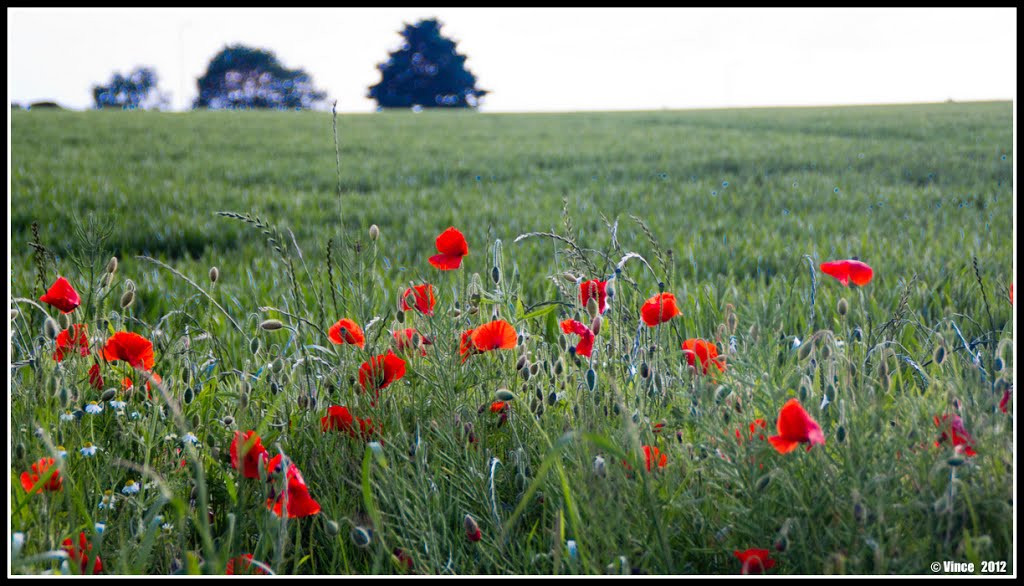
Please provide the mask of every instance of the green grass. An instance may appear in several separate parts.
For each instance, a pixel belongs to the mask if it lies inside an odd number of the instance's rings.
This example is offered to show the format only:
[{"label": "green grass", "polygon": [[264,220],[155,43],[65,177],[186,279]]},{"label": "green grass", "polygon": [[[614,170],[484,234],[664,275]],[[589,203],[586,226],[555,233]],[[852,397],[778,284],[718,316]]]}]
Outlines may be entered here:
[{"label": "green grass", "polygon": [[[90,327],[93,356],[113,331],[130,330],[151,339],[168,396],[118,393],[139,418],[105,411],[66,423],[57,416],[101,398],[86,375],[94,359],[75,356],[56,365],[42,310],[18,301],[11,352],[11,529],[26,536],[12,571],[37,574],[60,566],[44,554],[85,530],[108,573],[223,572],[227,559],[248,552],[278,573],[401,573],[394,549],[410,554],[416,573],[739,573],[733,550],[771,548],[775,574],[929,574],[932,561],[1005,560],[1012,574],[1013,416],[996,407],[1014,373],[1012,308],[1005,293],[1012,278],[1012,107],[1008,102],[879,107],[494,116],[468,112],[395,113],[339,117],[340,187],[330,114],[242,112],[11,112],[11,296],[35,300],[60,274],[69,278],[84,300],[73,319]],[[235,430],[256,430],[272,453],[282,452],[299,466],[321,513],[284,522],[265,510],[265,487],[233,470],[227,450]],[[632,251],[644,256],[625,263],[590,362],[564,350],[556,322],[572,316],[590,322],[565,271],[587,279],[612,277],[619,260]],[[413,326],[434,340],[426,357],[408,356],[407,374],[372,406],[355,381],[360,364],[389,348],[390,330]],[[773,435],[779,408],[796,396],[825,431],[826,445],[782,455],[762,441],[737,443],[734,432],[763,417]],[[459,359],[459,335],[498,316],[529,336],[518,349]],[[319,430],[328,405],[344,405],[379,424],[380,455],[355,438]],[[62,492],[26,495],[17,477],[57,445],[66,446]],[[427,263],[437,235],[452,224],[465,233],[471,249],[460,270],[442,274]],[[684,338],[716,340],[729,361],[717,378],[692,375],[679,348]],[[847,289],[817,269],[819,262],[856,256],[872,265],[876,277],[867,287]],[[683,316],[654,330],[638,325],[640,307],[661,284],[676,296]],[[957,459],[948,441],[938,448],[934,415],[960,414],[979,454]],[[439,302],[431,318],[396,311],[396,299],[409,284],[432,282]],[[366,349],[331,345],[324,332],[342,316],[369,327]],[[111,510],[97,507],[106,490],[119,491],[129,479],[153,483]],[[507,423],[485,409],[501,387],[516,394]],[[644,473],[642,445],[657,445],[669,458],[665,470]],[[144,380],[118,363],[102,366],[107,388],[126,376]],[[477,520],[484,540],[467,542],[464,515]],[[121,261],[109,288],[101,283],[110,255]],[[538,369],[526,379],[515,367],[523,352]],[[201,448],[177,453],[186,432],[197,435]],[[94,459],[77,453],[87,440],[102,448]],[[352,538],[357,526],[373,533],[366,548]],[[118,304],[131,280],[136,295],[130,308]],[[280,319],[288,328],[264,332],[259,323]],[[794,336],[814,349],[808,356],[792,347]],[[595,457],[605,460],[605,475],[595,475]]]}]

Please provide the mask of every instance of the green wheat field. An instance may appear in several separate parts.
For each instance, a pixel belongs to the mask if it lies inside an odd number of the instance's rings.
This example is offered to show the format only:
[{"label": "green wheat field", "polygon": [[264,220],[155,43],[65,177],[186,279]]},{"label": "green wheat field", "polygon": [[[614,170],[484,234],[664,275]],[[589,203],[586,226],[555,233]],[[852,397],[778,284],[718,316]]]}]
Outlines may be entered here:
[{"label": "green wheat field", "polygon": [[[972,562],[976,573],[1012,574],[1014,544],[1013,118],[1011,102],[899,106],[557,114],[254,112],[11,112],[9,429],[11,568],[13,574],[740,574],[933,574],[933,562]],[[825,437],[782,454],[769,439],[788,400],[796,399]],[[432,267],[436,238],[451,225],[465,235],[469,251],[456,271]],[[856,258],[874,269],[870,283],[846,286],[820,269],[823,262]],[[462,333],[499,320],[514,328],[513,348],[485,349]],[[641,306],[661,292],[674,294],[680,315],[654,327],[641,320]],[[127,331],[153,344],[151,366],[110,349]],[[722,368],[692,368],[681,346],[689,339],[707,340]],[[39,298],[64,276],[81,299],[69,314]],[[344,317],[362,327],[366,345],[333,344],[329,329]],[[582,356],[565,319],[596,332],[592,355]],[[581,282],[608,282],[607,309],[581,298]],[[407,289],[431,283],[437,306],[420,312]],[[371,426],[322,424],[331,407],[341,407]],[[377,358],[391,351],[403,361],[404,375],[377,372]],[[266,451],[237,440],[252,431]]]}]

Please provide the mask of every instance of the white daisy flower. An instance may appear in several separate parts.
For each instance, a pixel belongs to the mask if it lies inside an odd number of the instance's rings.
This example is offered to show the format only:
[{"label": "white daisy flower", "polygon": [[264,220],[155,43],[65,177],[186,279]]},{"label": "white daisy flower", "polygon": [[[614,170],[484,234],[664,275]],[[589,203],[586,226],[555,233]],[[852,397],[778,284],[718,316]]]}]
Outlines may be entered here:
[{"label": "white daisy flower", "polygon": [[183,441],[189,442],[196,446],[199,442],[199,439],[191,432],[187,432],[183,438]]},{"label": "white daisy flower", "polygon": [[110,406],[117,410],[122,410],[126,407],[127,403],[121,400],[114,400],[109,402]]},{"label": "white daisy flower", "polygon": [[137,420],[141,418],[141,414],[137,411],[133,411],[130,415],[130,419]]},{"label": "white daisy flower", "polygon": [[133,480],[129,479],[126,483],[121,492],[126,495],[132,495],[137,494],[140,490],[140,485]]},{"label": "white daisy flower", "polygon": [[67,410],[59,416],[61,422],[66,422],[75,421],[74,415],[71,411]]},{"label": "white daisy flower", "polygon": [[103,407],[95,401],[91,401],[90,403],[85,406],[85,411],[90,414],[98,414],[103,411]]},{"label": "white daisy flower", "polygon": [[95,522],[95,529],[97,534],[102,535],[104,531],[106,526],[105,523],[101,523],[97,522],[96,524]]},{"label": "white daisy flower", "polygon": [[98,448],[90,442],[86,442],[80,451],[83,456],[90,457],[95,456]]},{"label": "white daisy flower", "polygon": [[113,494],[111,490],[106,490],[98,506],[99,509],[107,509],[114,510],[115,506],[116,498]]},{"label": "white daisy flower", "polygon": [[168,523],[164,523],[160,526],[165,532],[169,533],[173,531],[174,527],[172,524]]},{"label": "white daisy flower", "polygon": [[794,349],[798,348],[801,344],[801,340],[797,337],[794,336],[794,338],[792,344],[792,348]]},{"label": "white daisy flower", "polygon": [[66,458],[67,456],[67,452],[64,446],[56,446],[55,450],[60,457],[62,458]]}]

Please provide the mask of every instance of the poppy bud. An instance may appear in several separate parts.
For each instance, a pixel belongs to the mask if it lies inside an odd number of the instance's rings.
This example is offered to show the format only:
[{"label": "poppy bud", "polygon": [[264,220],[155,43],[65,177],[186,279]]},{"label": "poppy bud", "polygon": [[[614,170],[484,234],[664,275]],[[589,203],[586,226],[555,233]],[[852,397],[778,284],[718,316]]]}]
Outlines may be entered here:
[{"label": "poppy bud", "polygon": [[186,387],[186,388],[183,394],[183,401],[185,404],[189,404],[193,401],[195,396],[195,392],[192,387]]},{"label": "poppy bud", "polygon": [[840,425],[837,430],[837,441],[840,443],[844,442],[846,435],[846,431],[844,426]]},{"label": "poppy bud", "polygon": [[595,297],[591,297],[588,301],[586,307],[588,314],[592,319],[596,317],[599,313],[599,307],[597,299]]},{"label": "poppy bud", "polygon": [[502,388],[497,390],[495,394],[496,400],[504,402],[512,401],[516,396],[510,391],[506,389]]},{"label": "poppy bud", "polygon": [[946,352],[944,346],[940,345],[936,347],[933,356],[933,360],[935,364],[941,366],[945,360]]},{"label": "poppy bud", "polygon": [[354,544],[361,549],[366,549],[371,544],[371,535],[368,530],[360,526],[356,526],[351,530],[350,536]]},{"label": "poppy bud", "polygon": [[209,271],[209,278],[211,282],[215,284],[219,278],[219,270],[216,266],[212,266]]},{"label": "poppy bud", "polygon": [[102,402],[110,401],[116,394],[116,389],[112,388],[109,388],[102,393],[99,400]]},{"label": "poppy bud", "polygon": [[492,269],[491,274],[492,280],[495,284],[499,284],[500,280],[500,272],[498,268],[499,267],[493,266]]},{"label": "poppy bud", "polygon": [[592,369],[588,369],[586,373],[586,380],[589,391],[594,391],[596,384],[596,372]]},{"label": "poppy bud", "polygon": [[600,315],[596,315],[593,319],[592,323],[590,328],[595,336],[599,335],[602,324],[602,318]]},{"label": "poppy bud", "polygon": [[12,321],[16,319],[20,314],[19,310],[15,309],[11,309],[10,312],[10,320]]},{"label": "poppy bud", "polygon": [[118,266],[118,260],[116,256],[112,256],[108,262],[105,269],[106,273],[110,274],[114,274],[117,270]]},{"label": "poppy bud", "polygon": [[556,376],[561,375],[565,369],[565,365],[564,360],[560,357],[555,363],[553,370]]},{"label": "poppy bud", "polygon": [[811,354],[814,348],[814,344],[810,343],[804,343],[800,348],[798,355],[799,360],[803,361],[807,359]]},{"label": "poppy bud", "polygon": [[257,354],[260,349],[261,344],[259,338],[255,337],[250,340],[249,348],[252,354]]},{"label": "poppy bud", "polygon": [[43,331],[44,335],[47,339],[54,339],[59,334],[60,329],[56,321],[49,317],[47,317],[44,323]]},{"label": "poppy bud", "polygon": [[114,273],[105,273],[101,280],[101,284],[102,288],[109,288],[113,281]]},{"label": "poppy bud", "polygon": [[340,527],[336,522],[332,520],[328,520],[326,524],[326,529],[329,535],[336,536],[340,531]]},{"label": "poppy bud", "polygon": [[612,280],[607,281],[605,289],[606,297],[610,299],[614,297],[615,293],[614,281]]},{"label": "poppy bud", "polygon": [[735,313],[730,313],[727,319],[727,324],[730,334],[735,334],[736,330],[738,326],[738,318]]},{"label": "poppy bud", "polygon": [[375,224],[370,226],[368,233],[369,233],[369,238],[373,241],[377,241],[379,237],[380,233],[379,227]]},{"label": "poppy bud", "polygon": [[644,361],[640,366],[639,372],[641,377],[644,379],[648,379],[651,373],[649,365]]},{"label": "poppy bud", "polygon": [[240,409],[245,409],[248,404],[248,393],[240,393],[238,400]]},{"label": "poppy bud", "polygon": [[822,360],[826,360],[830,357],[831,353],[831,345],[827,343],[822,343],[821,352],[821,356]]},{"label": "poppy bud", "polygon": [[72,325],[71,318],[71,314],[67,314],[61,313],[58,317],[58,321],[59,325],[62,330],[66,330],[70,329]]},{"label": "poppy bud", "polygon": [[266,331],[275,331],[283,328],[284,327],[283,323],[279,320],[275,319],[269,319],[264,321],[260,324],[260,328]]},{"label": "poppy bud", "polygon": [[855,327],[853,331],[853,335],[854,339],[858,342],[862,341],[863,337],[863,333],[862,329],[858,326],[859,327]]},{"label": "poppy bud", "polygon": [[556,393],[556,392],[553,391],[549,393],[547,397],[547,401],[548,405],[553,406],[557,401],[558,397]]},{"label": "poppy bud", "polygon": [[779,552],[785,552],[788,547],[788,539],[785,535],[781,535],[776,540],[774,544],[774,549]]},{"label": "poppy bud", "polygon": [[228,415],[223,418],[222,423],[227,427],[229,427],[233,425],[235,420],[233,416]]},{"label": "poppy bud", "polygon": [[479,542],[482,538],[482,534],[477,522],[470,514],[466,514],[464,518],[464,526],[467,538],[471,542]]},{"label": "poppy bud", "polygon": [[531,376],[531,372],[529,368],[523,368],[518,371],[520,375],[521,378],[525,381],[529,381]]},{"label": "poppy bud", "polygon": [[760,478],[757,482],[756,487],[757,491],[763,491],[768,485],[770,483],[771,477],[770,475],[765,475]]},{"label": "poppy bud", "polygon": [[405,312],[402,310],[398,310],[396,313],[396,318],[397,322],[401,324],[405,322]]},{"label": "poppy bud", "polygon": [[518,360],[516,364],[516,369],[517,371],[521,371],[527,364],[527,357],[523,354]]},{"label": "poppy bud", "polygon": [[130,307],[134,302],[135,296],[135,289],[130,289],[121,296],[120,301],[120,306],[122,309],[126,309]]},{"label": "poppy bud", "polygon": [[996,357],[993,363],[993,367],[995,371],[1000,372],[1002,371],[1004,367],[1004,363],[1001,357]]},{"label": "poppy bud", "polygon": [[848,312],[849,307],[846,299],[841,297],[837,304],[837,311],[841,316],[845,316]]}]

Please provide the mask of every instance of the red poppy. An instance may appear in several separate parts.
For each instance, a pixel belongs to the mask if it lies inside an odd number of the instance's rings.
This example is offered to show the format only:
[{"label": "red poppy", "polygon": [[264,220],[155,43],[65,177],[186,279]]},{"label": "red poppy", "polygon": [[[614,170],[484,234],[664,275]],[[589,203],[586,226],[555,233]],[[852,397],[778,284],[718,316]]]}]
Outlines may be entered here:
[{"label": "red poppy", "polygon": [[645,465],[648,472],[652,471],[652,467],[656,464],[658,468],[664,468],[667,464],[667,455],[661,453],[659,448],[645,445],[642,448],[644,452],[645,460]]},{"label": "red poppy", "polygon": [[[756,437],[763,441],[767,439],[762,431],[767,429],[767,422],[763,419],[759,418],[754,420],[749,426],[749,434],[747,439],[751,441]],[[737,439],[742,445],[743,441],[743,437],[740,430],[738,428],[735,433]]]},{"label": "red poppy", "polygon": [[104,381],[102,377],[99,364],[97,363],[92,366],[89,370],[88,375],[89,382],[92,387],[97,390],[101,390],[104,385]]},{"label": "red poppy", "polygon": [[421,356],[426,356],[427,352],[425,346],[432,345],[432,341],[424,335],[418,333],[416,329],[412,328],[406,328],[402,330],[397,330],[392,333],[397,349],[401,354],[414,349],[414,335],[419,337],[419,347]]},{"label": "red poppy", "polygon": [[[81,531],[78,542],[76,546],[71,538],[64,539],[61,546],[68,554],[73,561],[77,562],[80,566],[82,575],[87,572],[90,561],[89,553],[91,552],[92,545],[87,538],[85,533]],[[93,574],[99,574],[102,570],[102,562],[98,554],[95,558],[95,564],[93,568]]]},{"label": "red poppy", "polygon": [[414,308],[407,303],[412,299],[418,311],[423,314],[432,316],[434,314],[433,309],[436,304],[436,300],[434,296],[432,285],[428,284],[423,284],[406,289],[402,297],[402,307],[404,311],[408,311]]},{"label": "red poppy", "polygon": [[58,309],[63,313],[70,313],[81,304],[81,298],[65,277],[59,277],[44,295],[40,297],[40,301],[48,304]]},{"label": "red poppy", "polygon": [[322,431],[326,432],[331,430],[346,431],[353,437],[357,436],[356,422],[358,422],[358,431],[363,437],[367,437],[373,434],[374,430],[372,420],[368,418],[364,419],[353,417],[348,408],[344,406],[330,406],[327,411],[327,416],[321,418]]},{"label": "red poppy", "polygon": [[575,320],[567,319],[561,322],[561,328],[563,332],[577,335],[581,337],[575,348],[576,354],[588,357],[591,356],[595,338],[595,335],[591,329],[584,324]]},{"label": "red poppy", "polygon": [[439,235],[435,242],[436,248],[440,254],[430,257],[429,261],[431,265],[441,270],[454,270],[460,267],[463,257],[468,254],[468,246],[464,236],[459,230],[453,227],[450,227]]},{"label": "red poppy", "polygon": [[53,356],[54,360],[58,362],[63,361],[66,352],[70,352],[77,349],[81,356],[87,356],[89,353],[89,342],[86,324],[74,324],[72,328],[61,331],[56,338],[56,350]]},{"label": "red poppy", "polygon": [[509,403],[502,401],[495,401],[490,405],[489,409],[491,413],[499,413],[506,412],[509,408]]},{"label": "red poppy", "polygon": [[820,269],[825,273],[838,279],[840,283],[847,287],[851,281],[858,286],[863,286],[869,283],[873,276],[873,270],[865,262],[855,260],[843,260],[827,262],[821,264]]},{"label": "red poppy", "polygon": [[412,557],[400,548],[394,548],[393,553],[398,562],[410,571],[413,569],[413,561]]},{"label": "red poppy", "polygon": [[782,407],[777,423],[777,428],[779,435],[768,437],[769,441],[776,449],[780,453],[784,454],[792,451],[801,443],[807,443],[808,452],[814,444],[825,444],[824,436],[820,427],[803,408],[797,398],[792,398]]},{"label": "red poppy", "polygon": [[253,554],[244,554],[231,559],[227,562],[226,575],[236,575],[236,563],[239,570],[238,574],[253,574],[266,575],[267,573],[263,568],[258,565],[252,563],[253,558]]},{"label": "red poppy", "polygon": [[[310,516],[319,513],[321,509],[320,505],[309,495],[308,488],[298,468],[293,462],[289,462],[286,474],[286,490],[277,495],[272,494],[267,501],[267,509],[273,511],[278,517],[282,517],[282,511],[286,509],[288,518],[294,518]],[[282,457],[278,453],[268,464],[268,476],[279,468],[281,464]]]},{"label": "red poppy", "polygon": [[359,371],[359,382],[363,389],[367,391],[371,390],[376,391],[382,390],[395,381],[403,377],[405,373],[405,362],[390,350],[386,355],[379,355],[362,364]]},{"label": "red poppy", "polygon": [[480,326],[474,329],[472,335],[472,341],[477,350],[482,352],[500,349],[512,349],[516,347],[517,343],[517,333],[512,325],[503,320],[496,320]]},{"label": "red poppy", "polygon": [[[706,376],[709,367],[712,363],[720,372],[724,372],[725,368],[725,363],[724,359],[718,357],[718,351],[717,347],[714,343],[700,339],[687,339],[682,346],[682,350],[690,366],[702,371]],[[700,367],[694,365],[698,359],[700,362]]]},{"label": "red poppy", "polygon": [[466,532],[467,540],[473,543],[481,541],[482,537],[482,533],[477,522],[471,515],[467,514],[464,518],[464,528]]},{"label": "red poppy", "polygon": [[56,467],[54,458],[49,457],[45,457],[30,465],[32,472],[23,472],[20,477],[21,483],[26,492],[30,492],[34,486],[38,483],[41,478],[46,478],[50,473],[52,468],[53,474],[42,486],[42,490],[51,492],[60,491],[62,488],[62,479],[59,471]]},{"label": "red poppy", "polygon": [[645,302],[641,309],[641,315],[643,320],[650,328],[666,322],[681,314],[676,304],[676,299],[672,293],[661,293],[652,297]]},{"label": "red poppy", "polygon": [[952,436],[952,443],[955,449],[961,446],[964,454],[970,457],[977,453],[973,447],[975,442],[971,435],[966,431],[961,419],[958,415],[947,415],[941,417],[935,416],[934,421],[935,425],[942,431],[939,439],[935,442],[935,446],[938,447]]},{"label": "red poppy", "polygon": [[151,370],[155,362],[152,343],[141,335],[123,331],[114,333],[107,341],[103,349],[103,358],[109,361],[118,360],[128,362],[132,367]]},{"label": "red poppy", "polygon": [[1001,412],[1005,414],[1008,413],[1008,404],[1012,394],[1012,385],[1005,390],[1002,398],[999,403],[999,408]]},{"label": "red poppy", "polygon": [[343,318],[329,328],[328,336],[332,343],[337,345],[346,344],[351,344],[363,348],[365,343],[364,333],[358,324],[351,319]]},{"label": "red poppy", "polygon": [[234,438],[230,446],[230,454],[232,466],[246,478],[259,479],[259,468],[269,457],[267,450],[262,446],[261,437],[251,430],[243,434],[239,431],[235,432]]},{"label": "red poppy", "polygon": [[1009,287],[1009,291],[1008,295],[1011,306],[1013,303],[1013,284],[1012,281]]},{"label": "red poppy", "polygon": [[467,360],[470,355],[482,353],[474,345],[472,339],[474,329],[471,329],[464,331],[461,336],[460,347],[460,355],[463,363]]},{"label": "red poppy", "polygon": [[761,574],[775,566],[775,561],[769,558],[769,549],[748,549],[745,551],[734,550],[734,555],[742,562],[741,573],[745,575],[750,574]]},{"label": "red poppy", "polygon": [[580,283],[580,295],[581,303],[585,308],[588,304],[590,299],[594,298],[597,299],[599,311],[602,315],[606,311],[607,307],[607,292],[606,294],[607,281],[600,281],[596,279],[591,280]]}]

